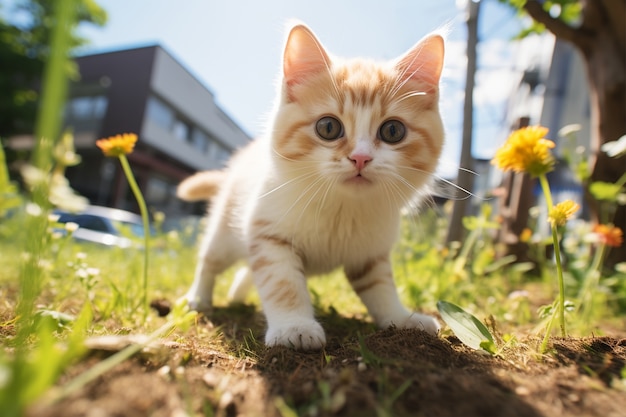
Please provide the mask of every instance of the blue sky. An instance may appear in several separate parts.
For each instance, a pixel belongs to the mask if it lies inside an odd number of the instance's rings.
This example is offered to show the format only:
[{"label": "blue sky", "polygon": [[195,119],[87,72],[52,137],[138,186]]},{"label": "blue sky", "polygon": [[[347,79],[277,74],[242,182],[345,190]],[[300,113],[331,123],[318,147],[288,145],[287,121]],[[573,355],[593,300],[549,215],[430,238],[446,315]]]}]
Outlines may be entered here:
[{"label": "blue sky", "polygon": [[[104,28],[82,26],[79,31],[92,42],[78,52],[82,54],[159,43],[213,92],[219,105],[252,136],[260,134],[274,99],[287,21],[295,18],[309,25],[331,53],[341,56],[364,56],[382,60],[399,56],[429,32],[448,24],[450,29],[442,85],[441,106],[447,133],[447,140],[440,171],[447,176],[453,176],[458,163],[461,136],[463,91],[465,80],[465,12],[460,0],[327,0],[306,1],[285,0],[96,0],[109,13],[109,22]],[[474,153],[480,157],[488,157],[502,139],[502,121],[505,103],[515,77],[511,61],[516,50],[508,41],[522,27],[512,10],[494,0],[483,0],[481,6],[479,60],[480,69],[477,78]]]}]

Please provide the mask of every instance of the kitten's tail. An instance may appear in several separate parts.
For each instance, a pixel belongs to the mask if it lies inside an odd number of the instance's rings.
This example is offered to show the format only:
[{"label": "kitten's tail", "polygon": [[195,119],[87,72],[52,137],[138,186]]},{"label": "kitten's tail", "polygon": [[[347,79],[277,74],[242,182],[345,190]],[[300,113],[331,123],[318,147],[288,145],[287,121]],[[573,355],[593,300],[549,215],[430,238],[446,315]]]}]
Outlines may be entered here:
[{"label": "kitten's tail", "polygon": [[197,201],[208,200],[219,192],[220,187],[224,182],[226,178],[226,172],[222,171],[201,171],[187,178],[180,183],[177,188],[177,196],[183,200],[192,202]]}]

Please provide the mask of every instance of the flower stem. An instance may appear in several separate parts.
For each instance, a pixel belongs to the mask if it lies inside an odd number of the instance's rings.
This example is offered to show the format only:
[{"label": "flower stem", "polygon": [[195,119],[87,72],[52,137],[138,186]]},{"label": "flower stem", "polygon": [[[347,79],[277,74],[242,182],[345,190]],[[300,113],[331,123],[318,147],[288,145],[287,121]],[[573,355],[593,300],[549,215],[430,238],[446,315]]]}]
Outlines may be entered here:
[{"label": "flower stem", "polygon": [[461,252],[455,261],[453,265],[453,273],[457,276],[459,276],[466,265],[469,257],[470,252],[473,247],[478,239],[482,230],[478,227],[470,232],[468,237],[462,247]]},{"label": "flower stem", "polygon": [[140,189],[139,188],[131,169],[126,155],[122,154],[118,156],[132,191],[138,203],[143,223],[144,239],[144,257],[143,280],[143,293],[142,297],[143,305],[143,317],[145,322],[149,309],[147,292],[148,288],[148,272],[149,250],[149,243],[150,233],[148,215],[146,204]]},{"label": "flower stem", "polygon": [[554,304],[556,303],[553,303],[551,316],[549,320],[546,328],[546,332],[542,341],[540,348],[540,353],[543,354],[546,352],[549,339],[553,326],[555,317],[558,310]]},{"label": "flower stem", "polygon": [[606,244],[602,243],[595,253],[594,258],[583,283],[579,297],[582,301],[585,292],[589,291],[593,284],[597,284],[596,276],[600,276],[601,272],[602,265],[606,252]]},{"label": "flower stem", "polygon": [[557,228],[554,224],[552,227],[552,236],[554,244],[555,256],[557,268],[557,273],[559,289],[559,298],[558,307],[559,321],[561,332],[561,336],[564,337],[566,336],[565,324],[565,300],[564,287],[563,270],[562,266],[560,248]]},{"label": "flower stem", "polygon": [[[557,225],[552,223],[551,228],[554,249],[557,271],[557,275],[559,290],[558,307],[557,305],[559,319],[559,323],[561,331],[561,336],[565,337],[566,334],[564,313],[565,309],[565,300],[564,287],[563,272]],[[540,174],[539,179],[545,197],[548,210],[548,215],[553,207],[553,202],[549,185],[547,178],[545,174]],[[549,325],[548,332],[552,329]]]},{"label": "flower stem", "polygon": [[543,174],[538,177],[540,182],[541,187],[545,197],[548,210],[552,209],[553,205],[553,202],[551,193],[549,185],[547,178],[545,174]]},{"label": "flower stem", "polygon": [[589,316],[593,307],[593,291],[598,287],[601,274],[603,260],[607,251],[607,247],[606,244],[601,244],[596,251],[591,265],[586,274],[578,294],[577,308],[576,313],[582,311],[581,318],[585,325],[589,322]]}]

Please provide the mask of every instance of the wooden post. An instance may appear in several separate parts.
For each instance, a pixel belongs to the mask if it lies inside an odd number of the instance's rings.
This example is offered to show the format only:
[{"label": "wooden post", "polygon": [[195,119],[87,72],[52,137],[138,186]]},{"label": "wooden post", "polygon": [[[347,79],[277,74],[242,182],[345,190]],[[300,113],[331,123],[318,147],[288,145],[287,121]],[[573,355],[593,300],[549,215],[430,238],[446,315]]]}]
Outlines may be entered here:
[{"label": "wooden post", "polygon": [[[521,241],[520,236],[528,223],[529,211],[535,203],[535,199],[533,193],[534,181],[528,174],[524,173],[506,172],[503,179],[501,187],[503,191],[499,206],[499,210],[502,220],[501,227],[498,234],[498,241],[504,244],[504,253],[501,255],[512,255],[516,256],[518,262],[525,262],[531,260],[528,254],[529,247],[527,243]],[[521,117],[518,123],[518,129],[529,125],[529,117]]]},{"label": "wooden post", "polygon": [[[473,93],[475,80],[476,64],[476,48],[478,41],[478,22],[480,1],[469,1],[467,23],[468,30],[467,51],[467,65],[463,119],[462,144],[460,160],[460,166],[457,176],[457,184],[460,189],[472,194],[474,187],[472,148],[473,114]],[[454,202],[454,207],[447,234],[446,242],[461,241],[464,235],[463,219],[467,214],[467,206],[468,198],[461,197]]]}]

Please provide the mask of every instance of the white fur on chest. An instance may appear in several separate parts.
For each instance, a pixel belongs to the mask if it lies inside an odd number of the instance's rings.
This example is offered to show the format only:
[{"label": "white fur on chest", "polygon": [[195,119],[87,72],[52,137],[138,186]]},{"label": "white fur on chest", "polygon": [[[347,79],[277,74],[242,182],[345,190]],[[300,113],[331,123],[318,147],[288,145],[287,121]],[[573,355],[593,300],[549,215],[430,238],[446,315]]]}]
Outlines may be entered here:
[{"label": "white fur on chest", "polygon": [[398,210],[394,210],[378,196],[365,190],[363,197],[347,196],[339,190],[330,190],[323,196],[302,196],[300,187],[287,187],[257,200],[255,209],[251,213],[251,222],[260,219],[271,222],[266,232],[274,234],[292,242],[295,250],[302,254],[305,270],[309,274],[325,273],[341,265],[358,265],[372,258],[388,253],[396,239],[398,234],[399,214]]}]

